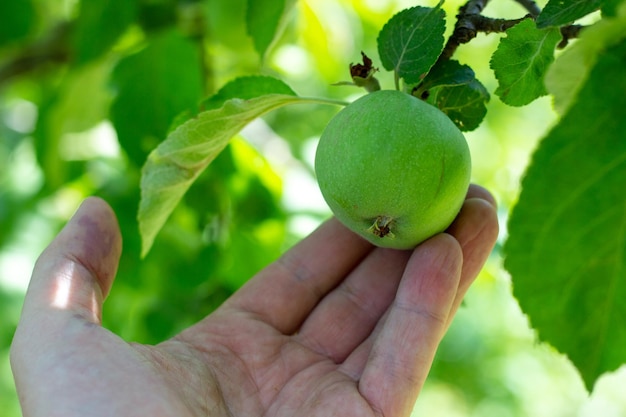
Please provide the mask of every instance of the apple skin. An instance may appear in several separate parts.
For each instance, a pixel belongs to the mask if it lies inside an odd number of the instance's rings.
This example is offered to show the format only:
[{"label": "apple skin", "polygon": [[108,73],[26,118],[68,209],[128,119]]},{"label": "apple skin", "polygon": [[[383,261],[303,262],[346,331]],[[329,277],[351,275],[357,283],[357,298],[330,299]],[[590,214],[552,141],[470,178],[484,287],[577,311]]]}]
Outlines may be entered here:
[{"label": "apple skin", "polygon": [[471,158],[467,143],[462,133],[446,115],[435,107],[406,93],[393,90],[381,90],[363,96],[347,106],[331,119],[320,138],[315,157],[315,171],[322,195],[337,218],[350,229],[377,246],[399,249],[411,249],[428,238],[446,229],[458,214],[468,190],[471,172]]}]

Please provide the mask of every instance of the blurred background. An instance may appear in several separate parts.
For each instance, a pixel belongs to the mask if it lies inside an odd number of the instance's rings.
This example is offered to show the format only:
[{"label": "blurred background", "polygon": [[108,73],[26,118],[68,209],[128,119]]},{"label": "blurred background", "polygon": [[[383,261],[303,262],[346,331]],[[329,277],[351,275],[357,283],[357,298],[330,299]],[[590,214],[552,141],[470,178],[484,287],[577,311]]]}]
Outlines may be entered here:
[{"label": "blurred background", "polygon": [[[125,242],[117,281],[105,305],[104,325],[130,342],[155,343],[171,336],[213,310],[253,274],[273,260],[330,215],[315,182],[312,163],[318,136],[338,107],[307,105],[281,109],[249,125],[198,179],[160,233],[149,255],[141,260],[137,221],[140,169],[149,151],[164,139],[176,117],[235,77],[261,73],[281,78],[300,95],[352,99],[364,93],[352,87],[330,85],[349,79],[348,64],[360,61],[362,50],[381,68],[376,45],[377,33],[391,16],[406,7],[435,5],[437,1],[303,0],[294,2],[278,37],[262,60],[246,32],[245,0],[108,0],[24,0],[0,3],[0,401],[3,417],[19,417],[20,413],[7,355],[34,261],[87,195],[104,197],[116,211]],[[556,120],[548,97],[522,108],[506,107],[492,94],[486,119],[477,130],[466,134],[473,158],[473,181],[488,188],[498,199],[502,231],[500,240],[444,340],[428,380],[415,407],[414,416],[478,417],[549,416],[626,416],[626,402],[620,388],[626,383],[626,371],[602,376],[592,394],[587,393],[573,365],[551,347],[539,343],[511,294],[512,283],[502,267],[501,244],[506,237],[506,218],[519,193],[519,182],[536,144]],[[493,93],[496,83],[488,61],[501,35],[482,35],[458,50],[455,58],[473,68],[479,80]],[[512,0],[491,0],[485,15],[516,19],[526,12]],[[449,33],[462,0],[445,0]],[[384,89],[393,89],[393,77],[382,70],[379,78]]]}]

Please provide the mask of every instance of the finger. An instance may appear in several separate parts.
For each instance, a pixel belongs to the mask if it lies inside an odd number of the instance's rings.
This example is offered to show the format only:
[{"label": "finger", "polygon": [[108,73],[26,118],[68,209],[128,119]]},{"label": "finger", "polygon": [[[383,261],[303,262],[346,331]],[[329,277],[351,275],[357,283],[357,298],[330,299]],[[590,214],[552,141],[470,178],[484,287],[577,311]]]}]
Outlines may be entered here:
[{"label": "finger", "polygon": [[499,228],[496,209],[492,201],[481,198],[469,198],[464,204],[461,215],[452,224],[447,231],[459,242],[463,253],[463,264],[460,283],[454,302],[448,325],[461,304],[465,295],[482,268],[490,254],[497,240]]},{"label": "finger", "polygon": [[255,276],[224,304],[221,310],[234,309],[252,314],[285,334],[290,334],[296,331],[318,302],[332,289],[337,286],[372,249],[370,244],[346,228],[333,218],[322,225],[314,232],[286,253],[278,260]]},{"label": "finger", "polygon": [[299,342],[310,349],[339,363],[343,361],[353,350],[367,338],[394,298],[405,267],[411,252],[377,248],[334,290],[323,299],[304,323],[296,337]]},{"label": "finger", "polygon": [[[306,320],[296,337],[300,343],[321,354],[329,357],[338,363],[343,361],[354,349],[366,339],[393,299],[401,276],[410,253],[377,249],[366,258],[341,285],[325,297]],[[491,250],[493,241],[497,235],[497,223],[493,206],[495,202],[489,192],[481,187],[472,185],[468,193],[468,197],[457,220],[450,229],[459,242],[464,254],[464,262],[460,290],[455,301],[455,310]],[[480,239],[486,239],[489,243],[482,245]]]},{"label": "finger", "polygon": [[[447,232],[453,236],[458,241],[463,253],[463,262],[460,281],[447,324],[449,325],[467,290],[478,274],[494,245],[498,234],[498,228],[497,215],[495,209],[492,205],[493,200],[488,192],[480,187],[476,187],[478,192],[475,198],[468,193],[469,198],[464,204],[457,218]],[[360,345],[355,349],[341,366],[342,371],[356,380],[360,378],[371,351],[373,345],[387,318],[383,316],[370,336]]]},{"label": "finger", "polygon": [[415,250],[407,265],[395,299],[389,310],[386,320],[375,340],[359,383],[359,390],[382,415],[408,416],[430,369],[434,355],[444,333],[460,279],[462,263],[462,252],[458,243],[450,234],[442,233],[426,241]]},{"label": "finger", "polygon": [[484,200],[489,203],[494,207],[497,207],[497,204],[492,194],[486,189],[478,185],[474,184],[470,184],[466,197],[466,200],[470,199],[477,198]]},{"label": "finger", "polygon": [[100,198],[87,198],[64,228],[37,260],[25,298],[22,320],[26,321],[44,314],[47,318],[60,317],[57,312],[69,312],[73,316],[95,323],[100,323],[102,303],[109,291],[115,275],[121,251],[121,238],[116,218],[110,207]]}]

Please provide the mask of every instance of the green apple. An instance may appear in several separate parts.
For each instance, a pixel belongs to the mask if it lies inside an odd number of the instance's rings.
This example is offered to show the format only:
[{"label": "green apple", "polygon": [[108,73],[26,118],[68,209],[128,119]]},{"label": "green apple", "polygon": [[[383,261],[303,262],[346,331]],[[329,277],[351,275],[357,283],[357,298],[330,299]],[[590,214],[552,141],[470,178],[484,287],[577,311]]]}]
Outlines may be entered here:
[{"label": "green apple", "polygon": [[343,224],[377,246],[401,249],[412,248],[433,235],[445,230],[458,214],[467,193],[471,171],[471,159],[467,143],[462,133],[446,115],[435,107],[406,93],[390,90],[382,90],[365,95],[343,109],[331,120],[320,138],[315,157],[315,170],[322,195],[335,215]]}]

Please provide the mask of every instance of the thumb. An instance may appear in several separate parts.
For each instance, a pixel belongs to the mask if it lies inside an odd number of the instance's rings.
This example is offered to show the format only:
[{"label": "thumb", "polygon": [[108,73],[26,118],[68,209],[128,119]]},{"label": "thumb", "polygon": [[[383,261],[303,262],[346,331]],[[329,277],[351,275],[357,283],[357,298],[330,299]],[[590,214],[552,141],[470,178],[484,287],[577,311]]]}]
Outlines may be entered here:
[{"label": "thumb", "polygon": [[67,312],[73,317],[77,317],[93,323],[100,323],[103,301],[110,289],[116,273],[121,251],[121,237],[116,217],[109,205],[99,198],[92,197],[85,200],[64,228],[40,256],[35,265],[24,303],[22,320],[41,318],[41,312],[51,321],[56,312]]}]

